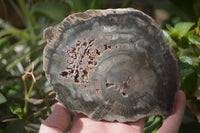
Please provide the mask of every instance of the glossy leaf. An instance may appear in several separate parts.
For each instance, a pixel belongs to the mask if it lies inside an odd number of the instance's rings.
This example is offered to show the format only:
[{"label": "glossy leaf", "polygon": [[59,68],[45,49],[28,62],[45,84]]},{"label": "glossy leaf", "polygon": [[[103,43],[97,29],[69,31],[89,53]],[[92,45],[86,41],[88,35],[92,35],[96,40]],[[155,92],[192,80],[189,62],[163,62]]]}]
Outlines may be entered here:
[{"label": "glossy leaf", "polygon": [[163,33],[168,43],[172,46],[176,46],[176,43],[171,37],[166,30],[163,30]]},{"label": "glossy leaf", "polygon": [[196,35],[190,35],[188,38],[190,42],[194,44],[200,49],[200,37]]},{"label": "glossy leaf", "polygon": [[196,55],[194,49],[190,48],[186,48],[184,49],[180,49],[180,57],[185,56],[192,57],[196,57]]},{"label": "glossy leaf", "polygon": [[190,74],[194,72],[193,68],[193,64],[194,64],[192,59],[186,56],[182,57],[180,57],[181,64],[182,68],[182,74],[183,76],[186,75]]},{"label": "glossy leaf", "polygon": [[170,25],[167,25],[167,27],[169,31],[170,36],[177,38],[180,40],[192,27],[192,25],[193,27],[195,23],[189,22],[180,22],[176,24],[175,23],[175,27],[171,27]]}]

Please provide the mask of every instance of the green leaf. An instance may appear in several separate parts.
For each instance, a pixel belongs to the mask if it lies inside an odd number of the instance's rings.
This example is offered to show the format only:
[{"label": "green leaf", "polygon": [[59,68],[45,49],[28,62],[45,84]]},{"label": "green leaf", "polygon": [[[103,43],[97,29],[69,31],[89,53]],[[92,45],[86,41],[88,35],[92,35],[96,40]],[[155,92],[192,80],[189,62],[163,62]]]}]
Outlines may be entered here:
[{"label": "green leaf", "polygon": [[25,123],[23,119],[19,119],[21,120],[17,120],[10,123],[6,128],[6,132],[4,133],[23,133],[24,131],[24,129]]},{"label": "green leaf", "polygon": [[168,32],[173,32],[174,30],[175,29],[171,26],[172,25],[166,24],[166,28],[170,31]]},{"label": "green leaf", "polygon": [[0,30],[0,37],[2,37],[8,35],[19,35],[20,34],[20,30],[16,28],[12,28],[10,29]]},{"label": "green leaf", "polygon": [[197,84],[197,73],[194,71],[193,73],[189,74],[183,76],[183,81],[182,82],[181,89],[184,90],[185,93],[187,97],[187,99],[193,98],[194,94],[196,90]]},{"label": "green leaf", "polygon": [[9,107],[11,112],[16,115],[21,119],[22,119],[23,113],[22,109],[20,104],[16,104],[15,102],[15,104]]},{"label": "green leaf", "polygon": [[177,23],[175,26],[175,28],[178,32],[179,30],[178,38],[179,36],[179,39],[183,37],[192,27],[195,23],[189,22],[179,22],[181,23]]},{"label": "green leaf", "polygon": [[163,33],[168,43],[172,46],[176,46],[176,43],[171,37],[166,30],[163,30]]},{"label": "green leaf", "polygon": [[0,38],[0,51],[3,47],[4,49],[4,47],[7,43],[8,41],[9,43],[10,36],[5,36],[7,37]]},{"label": "green leaf", "polygon": [[180,50],[180,56],[179,54],[180,59],[184,58],[188,58],[188,59],[192,60],[192,64],[189,65],[192,65],[194,68],[199,65],[200,61],[198,58],[198,57],[195,52],[195,50],[191,47],[189,48]]},{"label": "green leaf", "polygon": [[180,56],[185,56],[192,57],[196,57],[196,55],[194,49],[188,48],[184,49],[180,49]]},{"label": "green leaf", "polygon": [[192,27],[192,25],[193,27],[195,23],[191,22],[179,22],[181,23],[177,23],[175,26],[176,31],[177,30],[180,30],[181,31],[180,34],[181,37],[185,35]]},{"label": "green leaf", "polygon": [[181,39],[192,27],[195,23],[191,22],[180,22],[174,25],[176,26],[174,28],[169,25],[166,25],[166,26],[169,31],[170,36],[174,37],[180,40],[181,40]]},{"label": "green leaf", "polygon": [[188,38],[190,42],[194,44],[200,49],[200,37],[196,35],[189,35],[189,37]]},{"label": "green leaf", "polygon": [[7,100],[4,95],[0,92],[0,104],[2,104],[6,102]]},{"label": "green leaf", "polygon": [[32,10],[33,14],[40,14],[45,15],[51,19],[53,20],[60,21],[69,13],[69,6],[67,4],[63,3],[48,1],[44,2],[39,2],[33,5],[33,6]]},{"label": "green leaf", "polygon": [[193,64],[193,60],[190,58],[186,56],[184,57],[185,56],[181,57],[180,56],[180,61],[184,63],[188,64],[192,66]]},{"label": "green leaf", "polygon": [[156,133],[156,132],[161,126],[163,122],[163,120],[166,118],[163,116],[152,116],[152,118],[151,116],[145,124],[144,131],[144,133]]},{"label": "green leaf", "polygon": [[23,40],[25,37],[27,40],[31,38],[30,37],[29,32],[28,34],[26,30],[22,30],[15,28],[11,28],[9,29],[0,30],[0,37],[2,37],[6,36],[6,37],[10,35],[15,37],[19,39],[19,40]]},{"label": "green leaf", "polygon": [[186,56],[182,56],[184,57],[180,57],[181,64],[182,70],[181,68],[182,72],[183,77],[184,76],[190,74],[194,72],[193,67],[194,62],[193,61],[192,59]]}]

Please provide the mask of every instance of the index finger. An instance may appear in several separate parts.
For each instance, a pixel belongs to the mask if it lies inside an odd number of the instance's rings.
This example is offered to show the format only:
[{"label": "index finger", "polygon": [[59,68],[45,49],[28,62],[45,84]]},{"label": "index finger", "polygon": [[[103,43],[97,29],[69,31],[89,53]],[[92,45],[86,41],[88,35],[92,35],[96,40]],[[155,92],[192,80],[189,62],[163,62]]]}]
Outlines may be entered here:
[{"label": "index finger", "polygon": [[186,101],[186,97],[183,91],[179,90],[176,95],[174,107],[174,113],[167,117],[162,126],[158,131],[157,133],[177,133],[179,129],[180,125],[181,124],[184,113]]}]

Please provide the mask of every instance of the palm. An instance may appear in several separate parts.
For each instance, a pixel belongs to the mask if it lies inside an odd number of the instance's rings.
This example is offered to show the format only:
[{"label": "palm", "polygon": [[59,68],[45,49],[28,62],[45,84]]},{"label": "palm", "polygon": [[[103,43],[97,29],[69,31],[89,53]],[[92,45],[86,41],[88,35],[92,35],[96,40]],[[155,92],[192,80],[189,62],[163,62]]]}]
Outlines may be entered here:
[{"label": "palm", "polygon": [[99,121],[95,121],[88,118],[82,115],[77,115],[75,118],[71,131],[71,133],[87,132],[88,133],[122,133],[122,132],[127,133],[142,133],[143,131],[144,122],[145,120],[143,119],[133,123],[125,123],[113,122]]}]

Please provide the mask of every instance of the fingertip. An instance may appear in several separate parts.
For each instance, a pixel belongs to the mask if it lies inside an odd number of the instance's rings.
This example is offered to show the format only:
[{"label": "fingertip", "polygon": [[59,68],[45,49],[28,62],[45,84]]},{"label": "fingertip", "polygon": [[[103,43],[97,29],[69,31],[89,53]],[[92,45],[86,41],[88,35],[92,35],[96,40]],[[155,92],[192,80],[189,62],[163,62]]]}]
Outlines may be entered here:
[{"label": "fingertip", "polygon": [[177,133],[181,124],[185,109],[186,101],[186,97],[185,93],[181,90],[178,90],[176,94],[175,100],[174,109],[173,113],[167,117],[162,126],[158,131],[157,133],[169,133],[167,132],[173,133]]},{"label": "fingertip", "polygon": [[40,133],[46,132],[48,131],[50,133],[52,132],[53,133],[56,131],[59,132],[63,132],[67,130],[69,124],[71,119],[71,115],[69,111],[66,110],[64,106],[60,103],[56,103],[55,108],[51,115],[43,122],[40,128]]},{"label": "fingertip", "polygon": [[186,96],[183,90],[178,90],[176,94],[176,97],[181,97],[182,100],[186,100]]},{"label": "fingertip", "polygon": [[176,94],[175,102],[174,107],[174,112],[172,113],[177,113],[175,112],[179,111],[183,114],[185,109],[186,101],[186,96],[184,92],[185,91],[179,90],[178,90]]}]

